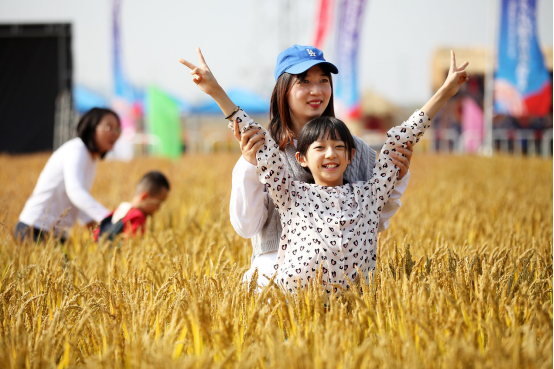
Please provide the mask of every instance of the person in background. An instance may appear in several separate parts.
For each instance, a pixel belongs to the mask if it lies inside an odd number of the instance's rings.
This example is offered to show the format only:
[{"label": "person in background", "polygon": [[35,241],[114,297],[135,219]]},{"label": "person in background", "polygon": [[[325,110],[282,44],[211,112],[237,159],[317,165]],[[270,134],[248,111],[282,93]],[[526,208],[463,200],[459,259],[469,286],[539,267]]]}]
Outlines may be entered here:
[{"label": "person in background", "polygon": [[98,162],[113,148],[121,133],[120,119],[114,111],[101,108],[93,108],[84,115],[77,124],[77,137],[65,143],[52,154],[41,173],[34,189],[26,203],[19,217],[19,221],[15,228],[15,238],[20,241],[31,240],[35,242],[48,239],[52,236],[58,238],[61,242],[65,242],[69,230],[78,219],[82,224],[90,227],[103,219],[109,214],[109,210],[93,198],[90,192],[95,176]]},{"label": "person in background", "polygon": [[170,189],[170,184],[166,177],[159,171],[150,171],[141,178],[136,187],[135,194],[131,202],[123,202],[101,222],[99,227],[94,232],[94,238],[96,242],[103,237],[113,240],[117,235],[122,234],[126,236],[143,235],[145,231],[146,218],[158,211],[162,203],[167,199]]}]

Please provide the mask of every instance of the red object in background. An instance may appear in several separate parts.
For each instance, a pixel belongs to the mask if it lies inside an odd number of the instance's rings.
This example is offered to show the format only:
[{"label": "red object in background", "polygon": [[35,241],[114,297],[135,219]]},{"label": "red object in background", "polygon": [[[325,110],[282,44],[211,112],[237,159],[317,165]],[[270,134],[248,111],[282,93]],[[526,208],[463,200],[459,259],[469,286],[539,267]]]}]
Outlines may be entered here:
[{"label": "red object in background", "polygon": [[313,44],[316,48],[321,49],[324,42],[331,28],[332,20],[331,14],[331,10],[333,7],[333,0],[320,0],[318,7],[319,8],[317,21],[316,26],[316,31],[314,40]]},{"label": "red object in background", "polygon": [[347,117],[350,119],[359,119],[361,116],[361,104],[358,102],[357,104],[347,111]]},{"label": "red object in background", "polygon": [[142,103],[138,101],[135,101],[132,106],[132,113],[133,115],[135,120],[137,120],[143,117],[144,115],[144,109]]},{"label": "red object in background", "polygon": [[380,117],[374,116],[370,116],[365,119],[364,124],[364,128],[368,130],[379,130],[384,132],[384,126],[383,121]]}]

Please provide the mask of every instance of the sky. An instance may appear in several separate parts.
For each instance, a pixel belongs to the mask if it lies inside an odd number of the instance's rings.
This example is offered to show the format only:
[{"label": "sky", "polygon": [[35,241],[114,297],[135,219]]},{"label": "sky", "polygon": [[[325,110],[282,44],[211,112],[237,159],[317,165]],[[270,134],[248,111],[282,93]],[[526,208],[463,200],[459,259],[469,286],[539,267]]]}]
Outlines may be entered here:
[{"label": "sky", "polygon": [[[122,0],[121,25],[124,70],[132,84],[140,88],[155,85],[184,100],[197,103],[208,99],[191,81],[188,69],[177,61],[180,57],[196,63],[195,47],[200,46],[210,68],[224,89],[242,87],[269,97],[274,85],[273,72],[277,55],[291,44],[309,45],[312,41],[316,17],[317,0],[155,0]],[[498,16],[499,0],[367,0],[363,18],[359,55],[359,79],[361,89],[374,91],[400,106],[423,104],[432,94],[431,77],[431,63],[435,50],[440,47],[455,48],[487,47],[491,39],[491,24]],[[112,0],[0,0],[0,24],[13,23],[71,23],[73,27],[74,82],[94,90],[109,98],[112,94]],[[553,47],[553,0],[537,0],[538,39],[542,47]],[[322,49],[327,60],[333,62],[336,38],[332,32]]]}]

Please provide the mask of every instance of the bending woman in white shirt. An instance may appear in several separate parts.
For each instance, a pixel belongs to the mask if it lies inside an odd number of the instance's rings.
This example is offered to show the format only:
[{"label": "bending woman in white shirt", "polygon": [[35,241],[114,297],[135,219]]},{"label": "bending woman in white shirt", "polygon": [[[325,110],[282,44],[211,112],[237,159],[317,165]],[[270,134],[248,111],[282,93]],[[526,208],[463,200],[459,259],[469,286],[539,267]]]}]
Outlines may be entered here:
[{"label": "bending woman in white shirt", "polygon": [[35,241],[43,240],[52,235],[63,242],[67,238],[67,233],[77,219],[83,224],[91,226],[94,222],[99,222],[111,212],[92,197],[90,191],[94,180],[98,160],[104,158],[108,151],[112,150],[121,132],[120,120],[116,113],[109,109],[93,108],[80,119],[77,128],[77,137],[67,142],[54,152],[46,164],[38,179],[37,183],[32,194],[25,205],[15,229],[15,238],[21,241],[28,239]]},{"label": "bending woman in white shirt", "polygon": [[[334,116],[332,73],[338,73],[337,67],[325,60],[321,51],[314,47],[295,45],[283,51],[278,57],[275,72],[276,84],[271,98],[270,113],[271,121],[268,130],[279,145],[279,154],[293,180],[313,181],[312,177],[300,167],[295,158],[296,137],[309,120],[321,116]],[[251,268],[245,273],[245,280],[249,280],[256,269],[261,277],[257,279],[260,286],[268,282],[262,275],[273,275],[281,231],[280,217],[263,186],[259,181],[256,174],[256,153],[263,141],[261,136],[252,129],[242,134],[235,128],[235,136],[240,143],[242,154],[234,169],[230,205],[230,216],[232,225],[238,234],[245,238],[251,238],[253,249]],[[398,154],[392,157],[401,170],[399,180],[381,215],[379,232],[387,228],[389,219],[400,207],[400,198],[407,186],[409,177],[408,169],[412,153],[410,145],[407,149],[400,149]],[[354,137],[357,151],[353,161],[344,174],[347,181],[352,182],[370,180],[377,154],[359,138]],[[198,75],[215,80],[212,74],[205,75],[197,71],[210,71],[198,49],[199,67],[182,59],[181,62],[192,69],[191,74]],[[216,81],[214,91],[205,91],[218,101],[216,97],[224,92]],[[201,89],[203,85],[200,80],[195,80]]]}]

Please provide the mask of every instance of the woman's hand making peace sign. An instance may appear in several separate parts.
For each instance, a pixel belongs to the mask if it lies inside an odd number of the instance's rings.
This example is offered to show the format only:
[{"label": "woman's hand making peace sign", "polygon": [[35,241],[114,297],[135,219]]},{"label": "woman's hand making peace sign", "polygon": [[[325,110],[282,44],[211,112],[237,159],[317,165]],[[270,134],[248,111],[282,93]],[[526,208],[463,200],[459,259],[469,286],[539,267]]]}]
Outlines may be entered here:
[{"label": "woman's hand making peace sign", "polygon": [[[208,66],[201,52],[200,48],[197,48],[198,62],[197,66],[184,59],[179,59],[179,62],[191,69],[192,80],[201,90],[212,97],[220,107],[225,116],[229,115],[234,111],[236,106],[230,99],[218,83]],[[264,135],[258,134],[257,130],[248,130],[242,134],[239,130],[238,123],[234,122],[234,134],[240,145],[241,151],[244,158],[253,165],[257,165],[256,157],[256,153],[264,141]]]},{"label": "woman's hand making peace sign", "polygon": [[186,60],[181,58],[179,62],[191,69],[190,73],[193,77],[193,82],[204,92],[210,96],[215,93],[221,88],[207,65],[199,47],[198,46],[196,50],[198,57],[198,66],[197,66]]}]

